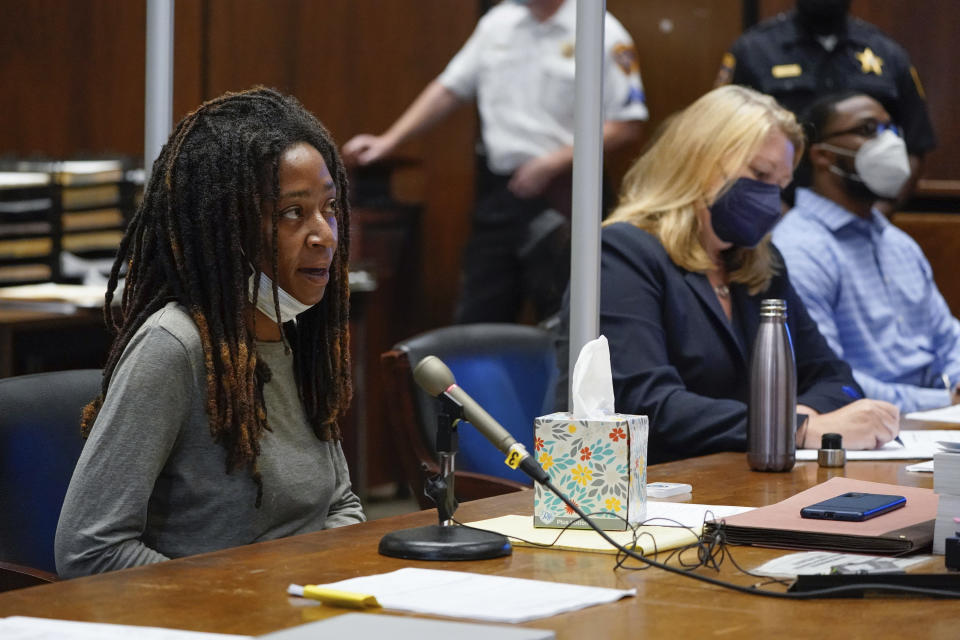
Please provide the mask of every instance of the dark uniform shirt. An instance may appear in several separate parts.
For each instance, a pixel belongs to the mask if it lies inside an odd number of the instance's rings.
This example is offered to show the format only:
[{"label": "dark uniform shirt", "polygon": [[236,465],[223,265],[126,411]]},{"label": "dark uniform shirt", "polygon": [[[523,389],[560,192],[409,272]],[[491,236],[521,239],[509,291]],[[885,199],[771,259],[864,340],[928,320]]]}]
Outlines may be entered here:
[{"label": "dark uniform shirt", "polygon": [[817,38],[798,23],[795,10],[764,21],[742,34],[724,57],[717,84],[742,84],[773,96],[784,106],[799,116],[815,99],[828,94],[848,90],[862,92],[878,100],[903,130],[909,154],[922,155],[935,147],[936,143],[920,79],[904,48],[874,26],[860,19],[848,17],[845,31],[838,32],[835,47],[829,52]]}]

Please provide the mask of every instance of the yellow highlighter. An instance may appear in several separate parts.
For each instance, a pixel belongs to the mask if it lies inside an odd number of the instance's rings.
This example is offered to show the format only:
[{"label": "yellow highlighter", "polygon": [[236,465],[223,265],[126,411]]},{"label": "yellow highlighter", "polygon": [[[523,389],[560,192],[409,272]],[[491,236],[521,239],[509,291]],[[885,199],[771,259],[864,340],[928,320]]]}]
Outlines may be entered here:
[{"label": "yellow highlighter", "polygon": [[326,605],[357,609],[380,607],[375,597],[371,595],[339,590],[316,585],[304,585],[290,584],[287,590],[288,594],[317,600]]}]

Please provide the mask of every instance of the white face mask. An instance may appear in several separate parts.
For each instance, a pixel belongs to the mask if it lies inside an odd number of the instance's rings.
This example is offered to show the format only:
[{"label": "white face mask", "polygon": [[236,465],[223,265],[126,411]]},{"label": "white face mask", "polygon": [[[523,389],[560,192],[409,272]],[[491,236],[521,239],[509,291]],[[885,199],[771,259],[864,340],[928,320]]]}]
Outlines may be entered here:
[{"label": "white face mask", "polygon": [[870,191],[879,197],[890,198],[896,197],[910,176],[911,170],[904,140],[888,129],[875,137],[866,141],[856,152],[825,143],[819,143],[822,147],[842,155],[854,157],[855,174],[850,174],[835,166],[831,166],[830,170],[839,175],[863,182]]},{"label": "white face mask", "polygon": [[[257,308],[271,319],[276,319],[273,292],[273,281],[265,274],[255,270],[248,280],[248,296],[252,302],[257,279],[259,273],[259,292],[257,298]],[[304,304],[278,286],[278,299],[280,315],[280,323],[286,323],[315,305]]]}]

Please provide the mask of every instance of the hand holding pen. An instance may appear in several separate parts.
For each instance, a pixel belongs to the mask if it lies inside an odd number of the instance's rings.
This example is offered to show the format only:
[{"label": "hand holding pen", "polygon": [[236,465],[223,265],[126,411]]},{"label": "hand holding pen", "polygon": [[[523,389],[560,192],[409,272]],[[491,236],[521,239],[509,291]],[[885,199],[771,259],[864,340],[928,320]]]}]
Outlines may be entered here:
[{"label": "hand holding pen", "polygon": [[[841,388],[846,395],[854,400],[858,400],[863,398],[863,395],[854,387],[847,385],[845,385]],[[898,435],[893,438],[893,440],[905,448],[905,445],[899,435]]]}]

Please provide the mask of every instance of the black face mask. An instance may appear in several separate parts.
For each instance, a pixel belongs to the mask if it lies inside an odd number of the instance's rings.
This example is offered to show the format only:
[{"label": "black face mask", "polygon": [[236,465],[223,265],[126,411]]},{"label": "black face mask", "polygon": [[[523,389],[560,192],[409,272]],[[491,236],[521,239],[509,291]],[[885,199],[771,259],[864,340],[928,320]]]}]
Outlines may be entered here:
[{"label": "black face mask", "polygon": [[780,188],[775,185],[743,177],[736,180],[709,208],[711,215],[711,225],[718,238],[739,247],[753,248],[771,231],[781,216]]},{"label": "black face mask", "polygon": [[796,7],[798,20],[805,29],[817,35],[825,35],[836,34],[843,30],[850,7],[850,0],[797,0]]}]

